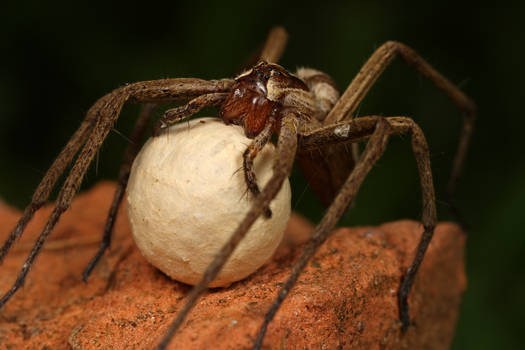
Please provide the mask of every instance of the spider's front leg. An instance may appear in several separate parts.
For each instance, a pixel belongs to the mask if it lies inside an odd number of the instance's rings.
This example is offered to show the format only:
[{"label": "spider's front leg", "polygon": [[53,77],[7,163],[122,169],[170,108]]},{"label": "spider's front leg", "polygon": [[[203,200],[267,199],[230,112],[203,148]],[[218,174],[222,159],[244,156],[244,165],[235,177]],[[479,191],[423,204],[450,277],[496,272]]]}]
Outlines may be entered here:
[{"label": "spider's front leg", "polygon": [[[269,141],[272,135],[272,131],[275,121],[275,116],[271,115],[262,131],[256,136],[243,154],[243,168],[245,176],[245,180],[248,186],[247,190],[256,196],[260,195],[260,190],[256,180],[256,176],[253,168],[254,160],[259,152],[260,152]],[[265,209],[264,213],[265,217],[269,218],[272,216],[272,212],[268,205]]]},{"label": "spider's front leg", "polygon": [[[301,255],[295,263],[290,276],[281,288],[276,298],[267,312],[254,343],[254,350],[260,349],[268,326],[286,297],[295,284],[300,274],[310,259],[330,234],[340,218],[357,193],[364,179],[375,163],[383,153],[386,147],[391,130],[390,124],[384,118],[376,118],[369,123],[363,125],[361,135],[354,137],[347,135],[345,141],[349,142],[366,137],[370,137],[365,150],[344,184],[327,211],[320,223],[316,226],[311,239],[305,247]],[[333,130],[322,129],[305,135],[301,135],[300,153],[318,149],[322,145],[332,144],[342,142],[325,142],[325,133],[333,133]],[[349,122],[354,124],[359,119]]]},{"label": "spider's front leg", "polygon": [[386,147],[389,135],[394,133],[411,135],[412,147],[418,167],[421,182],[423,202],[423,215],[422,220],[424,231],[412,262],[404,277],[398,292],[399,315],[404,330],[410,322],[407,298],[417,272],[433,235],[436,219],[435,197],[428,148],[425,138],[421,130],[410,118],[402,117],[385,118],[381,117],[364,117],[321,128],[300,136],[300,152],[314,151],[322,146],[347,142],[356,142],[369,138],[365,150],[323,218],[315,229],[312,239],[306,246],[302,254],[293,266],[291,275],[280,290],[277,298],[273,303],[266,315],[255,342],[254,349],[260,349],[268,325],[293,286],[309,260],[330,234],[349,204],[355,197],[364,179],[373,166],[383,153]]},{"label": "spider's front leg", "polygon": [[229,94],[221,92],[219,93],[204,94],[193,99],[186,104],[166,111],[159,119],[154,129],[153,134],[158,134],[161,130],[190,117],[203,109],[203,108],[208,107],[219,106],[223,104]]},{"label": "spider's front leg", "polygon": [[33,217],[34,213],[42,207],[48,199],[51,192],[60,176],[78,151],[86,141],[96,124],[98,110],[101,106],[95,104],[88,112],[85,118],[45,174],[43,178],[37,187],[32,197],[31,202],[25,209],[22,216],[4,243],[0,251],[0,265],[11,247],[24,231],[27,225]]},{"label": "spider's front leg", "polygon": [[[422,192],[422,222],[424,230],[417,248],[412,262],[406,272],[399,289],[398,296],[399,314],[403,329],[407,328],[410,323],[409,309],[407,300],[416,275],[433,235],[437,217],[437,213],[435,201],[435,194],[428,147],[424,134],[419,127],[411,118],[403,117],[389,117],[385,118],[391,126],[392,132],[396,134],[407,134],[411,136],[411,144],[418,168]],[[369,136],[375,124],[384,117],[364,117],[325,127],[302,137],[301,149],[307,150],[315,149],[321,145],[351,141],[359,141]],[[347,190],[348,183],[354,172],[359,171],[357,165],[334,202]],[[364,155],[358,164],[362,162]]]},{"label": "spider's front leg", "polygon": [[[95,266],[109,246],[115,217],[122,200],[130,173],[131,165],[139,150],[137,146],[154,111],[155,104],[147,104],[136,122],[136,126],[131,137],[132,142],[125,151],[124,160],[119,171],[119,179],[105,227],[102,241],[96,254],[87,266],[83,273],[83,280],[86,281]],[[187,103],[181,106],[167,110],[159,119],[153,129],[153,135],[157,135],[161,130],[190,117],[207,107],[221,106],[229,95],[224,91],[228,89],[228,84],[225,80],[216,82],[219,86],[224,85],[223,89],[219,88],[219,92],[208,92],[203,85],[203,94],[198,95]],[[287,34],[283,27],[276,27],[271,30],[260,54],[260,58],[271,62],[278,61],[284,49],[287,39]],[[271,128],[268,136],[268,130],[257,137],[244,155],[246,180],[248,187],[254,194],[258,194],[259,190],[255,181],[255,177],[251,168],[252,162],[258,151],[267,143],[271,133]],[[266,217],[271,217],[271,212],[268,207],[265,213]],[[151,95],[142,99],[151,99]]]},{"label": "spider's front leg", "polygon": [[[0,300],[0,308],[4,305],[24,283],[28,272],[63,212],[69,207],[91,162],[117,119],[123,106],[127,102],[142,103],[170,103],[184,101],[205,94],[229,91],[234,81],[228,79],[212,81],[188,78],[189,79],[167,79],[131,84],[116,90],[98,100],[88,112],[86,119],[49,170],[33,196],[34,201],[30,205],[29,215],[24,215],[20,220],[4,245],[5,249],[1,252],[5,254],[15,239],[21,235],[27,223],[36,209],[32,209],[35,203],[39,204],[35,199],[40,199],[49,195],[54,183],[64,170],[66,165],[83,142],[84,146],[63,185],[59,193],[55,206],[20,271],[13,285]],[[96,120],[95,126],[90,129],[89,125]],[[44,183],[44,180],[52,180],[52,183]],[[72,147],[72,141],[76,142]]]},{"label": "spider's front leg", "polygon": [[269,204],[279,191],[285,179],[289,176],[294,160],[297,147],[297,136],[298,122],[297,118],[294,114],[290,113],[284,116],[281,120],[280,132],[277,145],[277,156],[274,161],[273,170],[273,174],[259,195],[255,197],[252,207],[228,241],[223,246],[206,270],[200,282],[194,286],[187,296],[187,301],[177,314],[176,318],[168,328],[163,338],[156,348],[156,350],[160,350],[165,349],[180,326],[201,295],[206,291],[210,282],[214,280],[232,253],[239,243],[244,237],[256,219],[262,215]]}]

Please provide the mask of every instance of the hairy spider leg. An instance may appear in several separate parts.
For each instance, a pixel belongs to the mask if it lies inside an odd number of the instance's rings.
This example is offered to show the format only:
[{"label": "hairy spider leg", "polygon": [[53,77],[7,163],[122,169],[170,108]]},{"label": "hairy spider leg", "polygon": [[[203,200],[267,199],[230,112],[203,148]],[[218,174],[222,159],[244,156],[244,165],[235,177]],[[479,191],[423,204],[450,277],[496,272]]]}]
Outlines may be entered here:
[{"label": "hairy spider leg", "polygon": [[223,104],[229,93],[212,93],[210,94],[204,94],[193,99],[186,104],[178,107],[167,110],[159,119],[154,129],[154,134],[157,134],[161,130],[190,117],[203,109],[203,108],[208,107],[219,106]]},{"label": "hairy spider leg", "polygon": [[[107,219],[102,240],[96,254],[88,264],[82,275],[84,281],[87,281],[90,274],[104,253],[110,245],[115,218],[123,198],[129,177],[132,163],[139,150],[139,141],[143,136],[157,106],[156,104],[145,104],[130,138],[131,142],[126,149],[123,161],[120,168],[117,186],[109,213]],[[227,93],[212,93],[202,95],[193,99],[184,105],[167,110],[159,119],[154,128],[153,135],[158,134],[160,130],[190,117],[206,107],[218,106],[222,104],[228,95]],[[275,27],[271,31],[262,51],[262,56],[273,61],[277,61],[283,52],[287,39],[287,34],[283,27]],[[255,152],[250,153],[252,163],[258,149],[251,147]],[[268,141],[261,140],[256,143],[256,147],[262,143],[263,147]],[[265,215],[270,218],[271,212],[268,207]],[[267,139],[272,136],[270,134]],[[247,183],[250,183],[247,178]],[[244,156],[246,158],[246,152]],[[255,176],[253,178],[255,182]]]},{"label": "hairy spider leg", "polygon": [[117,186],[107,218],[103,233],[103,237],[99,245],[99,249],[95,255],[90,261],[83,272],[82,278],[85,283],[92,271],[104,253],[110,247],[112,233],[117,213],[125,193],[126,188],[133,161],[140,149],[140,142],[144,135],[158,105],[151,103],[143,104],[143,106],[130,137],[130,141],[125,151],[123,159],[119,171]]},{"label": "hairy spider leg", "polygon": [[[313,232],[311,239],[304,248],[302,253],[298,260],[294,263],[291,274],[280,290],[277,297],[273,302],[266,315],[255,340],[253,349],[260,349],[267,329],[268,324],[272,321],[275,314],[286,297],[295,284],[297,279],[309,260],[330,234],[340,218],[344,213],[346,209],[357,193],[364,179],[375,163],[383,153],[388,142],[391,127],[387,121],[382,118],[376,118],[370,130],[371,135],[366,147],[359,161],[358,161],[324,216]],[[327,143],[325,142],[318,142],[316,146]],[[347,142],[352,142],[352,139],[346,139]],[[355,124],[351,120],[349,124]]]},{"label": "hairy spider leg", "polygon": [[379,47],[365,63],[334,107],[326,117],[323,124],[328,125],[350,118],[369,90],[381,74],[396,56],[400,56],[409,66],[428,79],[449,97],[464,115],[460,138],[447,188],[448,204],[451,212],[463,227],[467,227],[459,211],[455,206],[455,195],[457,182],[463,166],[467,153],[476,116],[476,104],[458,88],[428,63],[414,50],[400,42],[388,41]]},{"label": "hairy spider leg", "polygon": [[[257,155],[269,141],[273,133],[274,125],[276,121],[275,115],[272,114],[268,120],[267,120],[263,130],[253,139],[248,147],[243,153],[243,165],[245,180],[248,186],[247,190],[256,196],[260,195],[260,190],[257,181],[255,173],[253,169],[254,161]],[[272,215],[271,209],[266,206],[264,213],[265,217],[270,218]]]},{"label": "hairy spider leg", "polygon": [[285,49],[288,40],[288,36],[287,32],[284,28],[280,26],[276,26],[271,29],[264,44],[249,56],[249,58],[244,61],[237,73],[241,73],[251,68],[255,65],[262,60],[271,63],[277,63]]},{"label": "hairy spider leg", "polygon": [[[131,142],[125,152],[124,159],[120,169],[117,187],[108,216],[105,227],[102,241],[96,254],[88,264],[82,275],[85,282],[92,271],[110,244],[114,221],[124,195],[133,162],[140,149],[140,140],[143,136],[157,106],[157,104],[145,104],[141,114],[138,119],[134,130],[131,137]],[[220,105],[228,95],[227,93],[213,93],[201,95],[193,99],[184,105],[165,111],[154,127],[154,135],[158,134],[160,130],[190,117],[194,114],[199,112],[202,108],[207,107]]]},{"label": "hairy spider leg", "polygon": [[327,126],[303,135],[301,139],[301,152],[317,148],[322,145],[344,142],[355,142],[370,137],[364,152],[321,221],[316,228],[311,239],[294,265],[290,276],[279,292],[277,297],[269,309],[261,326],[254,343],[254,349],[260,349],[268,325],[293,286],[309,260],[330,234],[337,222],[356,195],[365,177],[383,153],[390,134],[411,134],[412,147],[416,160],[421,182],[424,231],[413,261],[401,284],[398,295],[400,317],[405,328],[409,323],[407,298],[416,273],[421,263],[425,252],[432,237],[437,217],[435,203],[435,198],[428,147],[424,136],[420,128],[410,118],[400,117],[394,117],[386,118],[374,116],[355,119],[338,123],[333,126]]},{"label": "hairy spider leg", "polygon": [[[184,91],[181,91],[177,98],[173,95],[173,91],[170,90],[172,89],[163,88],[159,90],[158,88],[155,93],[147,92],[146,89],[147,91],[146,85],[147,85],[155,82],[146,82],[142,83],[138,83],[133,85],[137,88],[135,91],[131,92],[127,95],[125,99],[130,101],[128,102],[174,102],[174,100],[186,100],[186,101],[190,99],[205,93],[207,92],[196,93],[196,94],[189,89]],[[73,174],[70,174],[59,196],[59,200],[57,206],[51,215],[47,225],[46,226],[38,239],[33,250],[30,254],[30,255],[26,261],[26,263],[17,279],[18,283],[20,279],[22,280],[20,284],[21,286],[23,283],[23,281],[25,277],[25,274],[27,274],[27,270],[29,269],[30,265],[38,253],[39,250],[45,239],[49,233],[45,234],[46,230],[47,230],[50,232],[52,228],[58,219],[59,215],[61,214],[55,215],[55,211],[60,212],[64,210],[61,205],[58,205],[61,203],[64,196],[61,194],[64,192],[69,192],[65,189],[69,188],[73,193],[72,197],[76,191],[83,175],[83,174],[84,173],[80,174],[80,178],[76,186],[70,184],[74,182],[73,181],[69,181]],[[467,146],[462,146],[462,144],[468,145],[468,141],[472,127],[472,122],[469,124],[471,128],[467,128],[465,125],[463,129],[468,131],[463,133],[468,135],[466,137],[462,137],[462,141],[460,141],[460,144],[457,157],[456,158],[456,163],[454,164],[462,164],[462,158],[463,160],[465,153],[466,155],[466,150]],[[184,312],[183,314],[179,313],[179,315],[177,319],[180,319],[178,326],[177,324],[177,320],[170,326],[171,334],[170,336],[169,331],[167,335],[166,335],[164,339],[168,339],[166,341],[166,345],[167,343],[177,328],[183,320],[185,316]],[[257,210],[257,208],[261,208],[261,206],[265,204],[260,204],[258,207],[256,203],[253,208],[252,212],[254,211],[256,215],[256,217],[251,221],[253,222],[257,216],[258,217],[262,212],[262,208],[261,210]],[[407,283],[408,279],[410,278],[406,277],[405,278],[400,289],[400,293],[398,294],[402,295],[401,290],[403,287],[403,285],[408,285],[407,292],[406,291],[407,296],[410,289],[411,283]],[[77,164],[81,158],[84,159],[86,155],[84,151],[89,145],[89,142],[84,148],[84,149],[76,163],[74,169],[75,169]],[[242,223],[241,225],[237,231],[240,238],[237,240],[240,240],[244,234],[242,227]],[[197,299],[200,294],[197,291],[197,295],[194,298],[193,304],[188,307],[186,307],[186,315],[189,310],[190,310],[194,303]],[[270,190],[266,191],[268,185],[262,192],[260,197],[265,197],[267,192],[269,195],[271,192]],[[471,116],[472,114],[472,121],[473,121],[475,114],[475,107],[472,103],[472,107],[473,105]],[[370,84],[370,86],[365,90],[368,90],[373,83],[377,77],[370,82],[369,80],[368,84]],[[93,156],[93,155],[88,152],[87,155],[91,156],[91,159],[87,159],[88,165],[89,163]],[[292,141],[296,143],[295,144],[293,148],[293,152],[295,152],[295,149],[297,140],[296,139]],[[206,289],[206,283],[204,280],[204,287],[200,293]],[[296,133],[297,133],[297,126],[295,122],[294,128]],[[247,230],[251,224],[252,223],[248,223],[247,226],[248,227],[243,230],[247,231]],[[105,109],[108,107],[112,107],[105,104],[104,104],[103,108]],[[381,73],[384,68],[381,68],[377,74],[378,75]],[[249,222],[249,214],[247,218],[245,218],[245,222]],[[418,265],[413,271],[413,275],[415,275]],[[97,125],[97,129],[93,131],[93,135],[98,130],[98,126]],[[463,156],[461,156],[461,150],[464,149]],[[228,258],[229,254],[228,255],[224,257],[224,261]],[[430,237],[427,241],[427,245],[430,240],[431,236],[431,234],[430,233]],[[214,266],[210,266],[208,270],[213,270],[212,267]],[[271,197],[267,200],[268,204],[271,200]],[[445,88],[441,87],[446,93],[446,85]],[[283,148],[283,153],[286,153],[286,149]],[[424,249],[421,255],[421,260],[424,253]],[[29,261],[32,255],[34,256],[31,261]],[[457,166],[458,172],[456,173],[459,173],[459,167],[461,166]],[[451,179],[451,183],[455,183],[456,182]],[[386,62],[385,66],[388,65],[389,62]],[[455,186],[449,186],[449,188],[453,188]],[[107,136],[107,133],[111,127],[111,125],[106,133]],[[235,237],[236,236],[232,237],[233,242]],[[271,59],[267,59],[268,61],[272,61]],[[232,81],[229,81],[231,87],[231,85]],[[464,124],[468,124],[466,120]],[[418,252],[422,251],[418,248]],[[35,254],[33,254],[35,250],[37,250]],[[400,313],[402,308],[400,305]],[[348,114],[348,115],[351,114],[351,110]],[[48,229],[48,226],[51,226],[51,228]],[[450,85],[454,88],[454,87],[451,83]],[[82,145],[79,145],[77,149],[78,151],[78,148]],[[260,201],[264,201],[264,198],[261,200]],[[436,85],[440,86],[436,82]],[[350,86],[347,91],[350,90]],[[226,89],[222,91],[227,91],[227,89]],[[459,90],[459,94],[462,94]],[[357,102],[356,105],[357,106],[359,102]],[[220,265],[219,267],[216,269],[220,269]],[[2,303],[6,301],[2,300]],[[184,306],[188,306],[188,302],[187,304]],[[443,78],[447,83],[446,79]],[[440,77],[439,73],[435,72],[437,73]],[[467,101],[471,102],[469,101],[467,97]],[[291,157],[293,160],[293,155]],[[87,164],[85,168],[87,169]],[[99,142],[102,143],[102,140]],[[432,77],[430,77],[431,79],[432,81]],[[365,86],[366,84],[367,82],[365,82]],[[170,93],[172,94],[170,97]],[[112,121],[110,124],[112,125]],[[89,135],[89,131],[87,134]],[[420,243],[421,247],[422,243]],[[216,260],[219,258],[218,256]],[[25,273],[24,269],[26,269]],[[4,297],[3,299],[5,299],[5,295]],[[210,278],[213,279],[214,277]],[[425,63],[424,60],[423,63]],[[294,121],[297,122],[297,120]],[[152,87],[154,86],[149,86]],[[163,94],[166,93],[165,95]],[[363,96],[364,98],[364,93]],[[115,118],[116,120],[116,115]],[[99,124],[101,123],[100,121]],[[457,160],[460,159],[459,161]],[[277,165],[277,160],[276,163]],[[70,198],[69,201],[71,200]],[[39,242],[42,241],[41,243]],[[417,260],[417,255],[416,258]],[[23,275],[22,277],[20,276]],[[159,345],[160,346],[163,344]]]},{"label": "hairy spider leg", "polygon": [[[436,213],[434,188],[430,164],[430,158],[427,143],[423,133],[419,127],[411,118],[403,117],[390,117],[386,119],[392,127],[393,133],[400,134],[408,134],[411,136],[413,152],[415,156],[421,181],[422,195],[422,220],[424,231],[422,235],[413,260],[404,277],[399,290],[398,296],[400,317],[404,328],[408,327],[410,321],[407,300],[408,295],[419,267],[422,261],[429,243],[432,237],[437,215]],[[302,138],[302,149],[311,149],[319,146],[319,144],[337,142],[346,139],[357,141],[365,135],[366,137],[366,130],[371,128],[375,119],[383,117],[364,117],[352,120],[355,122],[348,121],[325,127]]]},{"label": "hairy spider leg", "polygon": [[[164,114],[159,120],[155,128],[154,134],[159,133],[161,129],[167,128],[167,127],[190,117],[201,110],[205,107],[218,106],[222,105],[228,95],[227,93],[215,93],[200,96],[192,100],[185,105],[168,110]],[[272,135],[272,128],[276,120],[275,116],[271,116],[262,132],[257,135],[243,154],[243,166],[247,188],[253,194],[257,196],[260,192],[253,169],[253,161],[258,153],[270,139]],[[268,207],[265,211],[265,217],[271,217],[271,211]]]},{"label": "hairy spider leg", "polygon": [[285,29],[280,26],[275,26],[270,32],[263,48],[260,55],[260,60],[263,60],[267,62],[274,63],[278,62],[286,46],[288,35]]},{"label": "hairy spider leg", "polygon": [[117,119],[123,106],[127,102],[137,103],[152,102],[173,102],[190,99],[203,94],[228,91],[233,83],[230,79],[211,81],[189,78],[181,79],[167,79],[131,84],[115,90],[98,100],[88,113],[96,113],[97,123],[76,160],[59,193],[55,206],[20,271],[12,287],[0,300],[0,309],[24,283],[26,276],[34,261],[40,252],[43,245],[64,211],[68,208],[81,183],[90,163]]},{"label": "hairy spider leg", "polygon": [[228,241],[223,246],[205,272],[200,282],[188,293],[186,302],[183,307],[179,310],[175,320],[171,323],[162,339],[155,349],[160,350],[165,349],[180,326],[201,295],[206,291],[210,282],[214,280],[234,250],[256,220],[260,216],[264,213],[264,208],[268,207],[270,203],[279,191],[284,181],[291,171],[297,147],[297,129],[298,121],[296,115],[289,113],[283,116],[281,120],[281,127],[277,145],[277,151],[279,155],[274,161],[272,176],[261,192],[259,196],[255,197],[250,210],[239,225]]},{"label": "hairy spider leg", "polygon": [[[282,118],[280,122],[282,127],[286,125],[288,127],[282,129],[278,139],[277,149],[283,151],[283,156],[275,160],[274,167],[274,174],[262,192],[258,192],[251,210],[229,240],[217,255],[206,271],[203,278],[189,293],[187,302],[179,312],[176,318],[169,327],[156,349],[165,349],[191,309],[210,283],[217,275],[222,267],[237,245],[245,235],[255,220],[263,213],[268,217],[272,215],[268,203],[274,198],[291,169],[297,145],[297,121],[295,116],[290,115]],[[281,56],[287,41],[287,33],[283,27],[274,27],[269,34],[264,46],[256,60],[251,60],[249,67],[258,61],[277,62]],[[252,142],[243,155],[245,175],[247,184],[251,184],[249,178],[251,167],[250,162],[270,139],[275,118],[271,118],[270,122],[266,124],[263,130]],[[253,183],[257,186],[253,173]],[[260,208],[264,208],[261,213]]]},{"label": "hairy spider leg", "polygon": [[[35,259],[41,250],[42,246],[56,224],[62,213],[67,209],[83,175],[87,166],[96,152],[98,148],[93,148],[94,144],[94,140],[100,137],[101,130],[106,126],[108,119],[104,120],[104,116],[100,112],[101,108],[97,106],[98,112],[95,114],[99,115],[99,120],[95,128],[86,142],[77,160],[60,191],[56,204],[46,223],[44,228],[38,237],[23,266],[15,282],[11,288],[0,300],[0,307],[4,305],[24,283],[27,274]],[[97,105],[102,106],[106,104],[111,104],[114,93],[104,96]]]},{"label": "hairy spider leg", "polygon": [[22,216],[4,243],[0,251],[0,265],[13,244],[23,233],[27,225],[33,217],[34,213],[40,209],[44,205],[48,198],[58,179],[80,148],[86,141],[93,129],[97,121],[97,108],[92,108],[87,114],[85,118],[45,174],[43,178],[37,187],[33,195],[30,203],[25,209]]}]

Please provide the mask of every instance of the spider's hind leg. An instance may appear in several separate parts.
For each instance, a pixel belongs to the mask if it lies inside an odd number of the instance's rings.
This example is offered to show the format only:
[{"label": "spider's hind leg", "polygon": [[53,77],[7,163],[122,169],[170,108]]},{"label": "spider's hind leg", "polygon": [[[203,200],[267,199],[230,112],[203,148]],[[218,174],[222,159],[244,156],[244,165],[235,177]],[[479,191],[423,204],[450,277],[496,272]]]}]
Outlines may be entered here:
[{"label": "spider's hind leg", "polygon": [[[409,311],[407,299],[416,275],[433,235],[437,217],[434,186],[433,182],[428,145],[422,130],[412,119],[405,117],[388,117],[386,119],[392,127],[392,132],[396,134],[407,134],[411,136],[411,144],[417,165],[420,179],[422,195],[422,222],[424,230],[417,248],[412,262],[402,280],[398,293],[399,316],[404,330],[410,325]],[[360,140],[367,137],[376,121],[384,117],[371,116],[373,117],[363,117],[325,127],[302,137],[302,147],[308,149],[315,148],[322,144],[344,142],[344,140]],[[366,149],[356,168],[365,158]],[[348,183],[344,184],[341,192],[345,191]],[[339,131],[345,130],[344,135]]]},{"label": "spider's hind leg", "polygon": [[396,133],[410,134],[411,138],[411,144],[418,168],[420,179],[422,195],[422,215],[421,219],[424,229],[411,264],[407,270],[402,280],[398,293],[399,316],[402,323],[402,329],[405,331],[410,324],[410,318],[408,302],[408,296],[417,273],[434,233],[437,217],[434,187],[430,163],[430,157],[427,143],[424,135],[421,129],[412,119],[404,117],[392,117],[387,118],[393,127]]},{"label": "spider's hind leg", "polygon": [[421,183],[422,195],[422,221],[424,229],[413,260],[402,280],[398,293],[399,316],[402,323],[402,330],[406,329],[410,323],[409,311],[407,299],[417,272],[432,238],[436,221],[436,215],[435,196],[427,142],[420,128],[412,119],[404,117],[394,117],[386,118],[374,116],[375,117],[364,117],[320,128],[301,136],[301,148],[306,151],[317,148],[323,145],[345,142],[354,142],[369,138],[368,142],[363,153],[323,218],[316,228],[311,240],[306,246],[302,254],[292,268],[292,273],[279,292],[278,296],[269,309],[255,341],[254,349],[260,349],[268,325],[293,286],[309,260],[328,236],[348,206],[355,197],[365,177],[385,150],[389,135],[394,134],[407,134],[411,136],[412,149],[416,159]]},{"label": "spider's hind leg", "polygon": [[[327,210],[325,215],[312,234],[312,239],[308,242],[299,258],[293,265],[291,274],[280,290],[276,298],[267,312],[264,320],[258,332],[253,349],[260,349],[268,326],[291,289],[295,284],[300,274],[310,259],[325,240],[329,236],[337,222],[343,214],[348,206],[355,197],[364,179],[375,163],[383,153],[386,147],[391,132],[391,128],[388,122],[382,118],[377,118],[368,125],[368,135],[372,134],[361,157],[350,174],[332,203]],[[312,148],[319,147],[318,143]],[[353,140],[349,138],[346,140]]]}]

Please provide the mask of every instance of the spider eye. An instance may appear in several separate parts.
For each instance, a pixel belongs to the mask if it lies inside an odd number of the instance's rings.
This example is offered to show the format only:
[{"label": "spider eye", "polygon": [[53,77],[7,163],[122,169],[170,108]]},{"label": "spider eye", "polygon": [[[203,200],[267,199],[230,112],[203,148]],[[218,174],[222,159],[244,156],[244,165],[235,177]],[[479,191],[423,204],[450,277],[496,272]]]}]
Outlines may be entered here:
[{"label": "spider eye", "polygon": [[265,80],[267,80],[271,77],[270,76],[269,74],[265,74],[264,77]]}]

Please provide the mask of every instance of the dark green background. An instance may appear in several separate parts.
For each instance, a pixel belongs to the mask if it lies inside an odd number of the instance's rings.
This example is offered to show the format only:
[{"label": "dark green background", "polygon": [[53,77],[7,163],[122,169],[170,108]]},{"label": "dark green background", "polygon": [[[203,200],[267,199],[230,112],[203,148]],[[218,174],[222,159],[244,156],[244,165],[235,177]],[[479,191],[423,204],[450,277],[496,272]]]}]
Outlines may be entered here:
[{"label": "dark green background", "polygon": [[[465,295],[453,349],[518,349],[521,345],[520,336],[524,335],[525,289],[522,258],[525,253],[525,217],[520,200],[525,199],[524,120],[522,113],[524,72],[523,5],[502,2],[497,4],[440,2],[433,5],[418,1],[391,4],[375,1],[349,4],[293,2],[256,2],[242,1],[217,3],[196,1],[169,5],[151,2],[121,4],[91,1],[89,6],[74,3],[60,4],[32,1],[17,5],[6,3],[0,6],[0,162],[0,197],[21,208],[29,202],[32,192],[46,169],[78,125],[83,114],[98,97],[128,82],[169,77],[221,78],[231,76],[261,42],[272,25],[283,24],[290,32],[290,43],[281,63],[291,70],[303,65],[314,67],[330,74],[341,87],[345,87],[372,51],[387,39],[399,40],[413,47],[478,103],[479,116],[468,161],[459,185],[458,202],[472,226],[467,249],[468,289]],[[459,133],[460,115],[453,104],[431,85],[396,60],[362,104],[359,114],[408,115],[419,121],[429,140],[436,183],[440,219],[447,219],[444,190]],[[356,205],[343,220],[344,225],[375,224],[396,219],[420,217],[420,194],[415,164],[406,138],[396,138],[364,184]],[[86,177],[85,188],[101,179],[115,178],[126,139],[113,132],[99,154],[98,173],[93,165]],[[293,173],[294,207],[316,221],[323,212],[297,173]],[[116,127],[121,133],[127,134],[138,108],[126,108]]]}]

